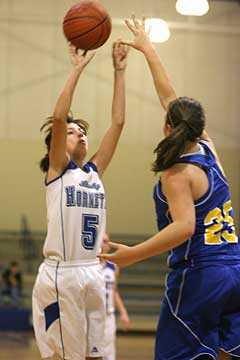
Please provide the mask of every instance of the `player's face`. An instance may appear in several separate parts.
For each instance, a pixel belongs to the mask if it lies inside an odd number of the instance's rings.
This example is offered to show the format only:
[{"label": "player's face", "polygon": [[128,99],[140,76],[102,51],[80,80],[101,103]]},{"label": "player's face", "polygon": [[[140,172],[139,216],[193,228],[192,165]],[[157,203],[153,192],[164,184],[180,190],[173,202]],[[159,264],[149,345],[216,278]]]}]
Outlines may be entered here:
[{"label": "player's face", "polygon": [[70,155],[70,156],[75,154],[81,152],[83,159],[86,155],[88,150],[88,141],[87,136],[85,130],[74,123],[71,123],[67,124],[67,151]]}]

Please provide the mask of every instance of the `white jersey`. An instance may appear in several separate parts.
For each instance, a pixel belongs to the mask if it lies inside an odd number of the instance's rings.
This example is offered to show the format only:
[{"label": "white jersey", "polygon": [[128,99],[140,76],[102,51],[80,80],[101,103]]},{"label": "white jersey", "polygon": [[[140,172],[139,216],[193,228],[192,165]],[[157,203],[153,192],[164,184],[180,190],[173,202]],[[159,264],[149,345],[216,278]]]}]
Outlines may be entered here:
[{"label": "white jersey", "polygon": [[106,291],[106,308],[107,314],[111,314],[114,313],[115,309],[114,300],[115,280],[115,273],[116,267],[113,263],[106,261],[103,268],[103,273]]},{"label": "white jersey", "polygon": [[63,261],[86,260],[96,260],[96,256],[99,252],[105,231],[106,221],[105,196],[103,185],[98,175],[96,166],[92,163],[86,163],[83,170],[80,168],[71,160],[67,168],[62,175],[46,184],[47,218],[48,222],[48,231],[43,250],[43,254],[47,258]]}]

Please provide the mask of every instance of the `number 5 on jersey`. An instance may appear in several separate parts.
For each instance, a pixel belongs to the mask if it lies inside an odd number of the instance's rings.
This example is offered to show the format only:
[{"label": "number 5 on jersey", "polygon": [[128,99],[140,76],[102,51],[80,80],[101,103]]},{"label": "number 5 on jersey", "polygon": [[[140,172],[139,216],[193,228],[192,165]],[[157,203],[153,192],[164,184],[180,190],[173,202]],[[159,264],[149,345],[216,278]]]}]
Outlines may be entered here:
[{"label": "number 5 on jersey", "polygon": [[88,250],[92,250],[94,248],[97,237],[97,233],[98,229],[97,227],[99,223],[99,217],[98,215],[88,214],[83,214],[82,217],[82,232],[81,241],[84,248]]}]

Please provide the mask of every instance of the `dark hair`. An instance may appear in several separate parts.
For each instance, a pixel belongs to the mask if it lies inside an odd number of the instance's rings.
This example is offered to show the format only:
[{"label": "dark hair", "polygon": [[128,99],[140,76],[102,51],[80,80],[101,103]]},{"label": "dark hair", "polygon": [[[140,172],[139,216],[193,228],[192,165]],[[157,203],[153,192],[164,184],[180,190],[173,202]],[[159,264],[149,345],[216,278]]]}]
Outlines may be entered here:
[{"label": "dark hair", "polygon": [[168,109],[166,117],[166,124],[169,124],[173,130],[170,135],[161,141],[155,149],[154,152],[158,156],[153,164],[152,169],[155,172],[162,171],[172,166],[177,158],[182,154],[188,141],[193,142],[197,140],[201,135],[205,126],[205,113],[200,103],[192,98],[184,97],[179,97],[170,103]]},{"label": "dark hair", "polygon": [[[41,159],[39,164],[40,168],[43,172],[47,172],[49,167],[49,153],[51,141],[52,129],[53,119],[55,119],[51,116],[52,117],[48,117],[46,122],[44,123],[40,129],[40,131],[44,130],[45,128],[45,133],[47,134],[45,138],[45,143],[47,150],[47,152],[45,156]],[[89,127],[89,125],[85,120],[79,119],[74,119],[72,115],[72,113],[70,113],[67,117],[66,122],[69,123],[73,123],[77,124],[80,128],[84,130],[84,131],[86,135]]]}]

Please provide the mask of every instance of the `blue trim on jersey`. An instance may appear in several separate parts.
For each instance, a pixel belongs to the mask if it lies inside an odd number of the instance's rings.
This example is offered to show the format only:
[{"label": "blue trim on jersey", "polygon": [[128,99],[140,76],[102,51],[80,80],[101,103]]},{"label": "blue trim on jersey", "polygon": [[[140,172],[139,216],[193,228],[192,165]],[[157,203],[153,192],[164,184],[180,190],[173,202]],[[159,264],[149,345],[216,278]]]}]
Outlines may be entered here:
[{"label": "blue trim on jersey", "polygon": [[44,309],[45,321],[45,326],[46,332],[48,329],[54,321],[56,321],[60,316],[59,311],[59,307],[58,302],[55,302],[49,305]]},{"label": "blue trim on jersey", "polygon": [[116,267],[116,265],[114,263],[106,261],[106,267],[110,268],[111,270],[115,271]]},{"label": "blue trim on jersey", "polygon": [[[208,172],[205,172],[208,178],[209,187],[208,188],[205,194],[204,193],[201,197],[194,201],[194,205],[197,206],[201,205],[203,203],[211,196],[213,189],[213,175],[212,171]],[[156,185],[156,195],[160,200],[166,204],[167,204],[167,200],[163,193],[162,194],[161,186],[161,182],[159,179],[159,181]],[[186,162],[189,163],[189,162],[190,161]]]},{"label": "blue trim on jersey", "polygon": [[67,166],[60,175],[48,182],[46,182],[46,177],[45,180],[45,185],[47,186],[52,183],[59,179],[60,178],[65,174],[67,170],[71,169],[75,169],[79,167],[71,160],[70,161]]},{"label": "blue trim on jersey", "polygon": [[91,169],[96,172],[98,173],[98,170],[96,164],[92,163],[93,162],[89,162],[84,165],[84,169],[87,173],[90,172]]},{"label": "blue trim on jersey", "polygon": [[[59,325],[60,337],[62,348],[62,358],[65,359],[65,350],[64,346],[62,330],[61,317],[61,312],[59,308]],[[57,302],[59,305],[59,294],[57,282],[58,279],[57,278],[59,265],[59,261],[58,261],[56,266],[55,277],[55,288],[56,292]]]},{"label": "blue trim on jersey", "polygon": [[63,251],[64,261],[66,261],[66,253],[65,244],[64,229],[63,212],[63,180],[61,177],[61,187],[60,208],[61,227],[62,239],[63,247]]},{"label": "blue trim on jersey", "polygon": [[[79,168],[73,161],[74,160],[70,160],[70,161],[67,166],[60,175],[53,179],[48,182],[46,181],[47,175],[45,178],[45,185],[47,186],[54,182],[60,178],[65,174],[67,170],[73,170]],[[87,162],[83,167],[83,172],[84,170],[87,174],[88,173],[92,170],[98,173],[97,165],[91,162]]]}]

